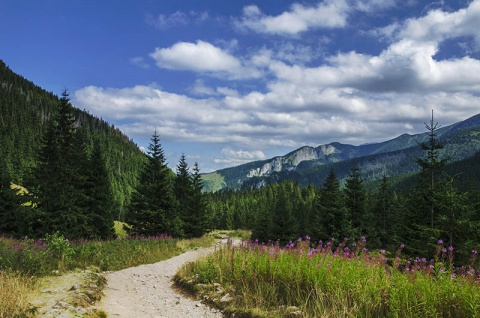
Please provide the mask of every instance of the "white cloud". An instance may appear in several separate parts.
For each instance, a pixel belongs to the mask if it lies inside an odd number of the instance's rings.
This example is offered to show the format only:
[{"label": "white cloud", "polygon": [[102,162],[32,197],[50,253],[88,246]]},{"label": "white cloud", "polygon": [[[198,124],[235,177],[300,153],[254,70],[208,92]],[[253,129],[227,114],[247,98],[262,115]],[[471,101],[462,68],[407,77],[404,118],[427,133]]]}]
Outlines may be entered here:
[{"label": "white cloud", "polygon": [[199,40],[195,43],[187,42],[179,42],[168,48],[156,48],[154,52],[149,55],[155,60],[158,67],[163,68],[177,70],[186,70],[213,75],[219,77],[224,77],[230,79],[235,79],[254,78],[260,76],[260,72],[256,69],[243,64],[240,60],[227,52],[207,42]]},{"label": "white cloud", "polygon": [[475,0],[470,3],[468,7],[454,12],[446,12],[439,9],[429,11],[427,15],[417,18],[411,18],[402,23],[395,23],[385,27],[381,30],[386,36],[391,37],[396,40],[408,39],[421,42],[432,42],[439,43],[447,39],[451,39],[465,36],[472,37],[475,41],[477,50],[480,50],[480,34],[478,31],[478,24],[480,20],[480,0]]},{"label": "white cloud", "polygon": [[312,29],[319,28],[333,28],[344,27],[346,23],[349,7],[344,0],[330,0],[321,2],[314,6],[307,6],[297,3],[292,4],[291,9],[276,16],[271,16],[263,14],[257,6],[251,5],[244,8],[242,20],[236,21],[236,27],[250,29],[262,33],[293,35]]}]

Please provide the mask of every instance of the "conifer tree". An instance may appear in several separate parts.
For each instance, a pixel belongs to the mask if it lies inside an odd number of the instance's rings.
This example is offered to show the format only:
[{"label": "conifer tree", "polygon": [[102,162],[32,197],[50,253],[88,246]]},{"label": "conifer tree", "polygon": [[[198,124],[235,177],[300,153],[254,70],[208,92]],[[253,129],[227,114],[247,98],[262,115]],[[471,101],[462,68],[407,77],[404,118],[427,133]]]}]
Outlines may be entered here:
[{"label": "conifer tree", "polygon": [[445,166],[448,160],[446,158],[440,159],[439,152],[444,148],[444,144],[438,141],[436,137],[436,132],[440,127],[438,123],[434,123],[433,109],[430,124],[425,123],[425,127],[429,132],[429,137],[427,142],[420,143],[421,149],[426,152],[426,158],[418,158],[416,161],[421,168],[421,175],[423,176],[421,188],[428,189],[427,198],[430,202],[430,227],[433,228],[435,224],[435,205],[434,198],[435,184],[438,177],[438,173],[440,168]]},{"label": "conifer tree", "polygon": [[33,197],[39,211],[34,227],[35,234],[41,236],[50,233],[58,232],[68,238],[78,238],[85,237],[88,230],[87,219],[81,208],[84,194],[77,188],[82,181],[81,162],[83,162],[82,151],[75,143],[75,119],[66,89],[62,94],[59,105],[57,114],[49,121],[46,133],[43,139],[38,159],[39,163],[36,169],[32,187]]},{"label": "conifer tree", "polygon": [[130,226],[125,228],[130,235],[157,235],[166,233],[171,235],[178,236],[181,231],[181,225],[176,211],[177,205],[175,198],[173,187],[173,181],[170,174],[171,172],[167,166],[163,150],[160,143],[160,138],[156,131],[151,138],[151,142],[148,148],[148,161],[140,175],[138,185],[132,195],[131,200],[126,213],[125,220]]},{"label": "conifer tree", "polygon": [[186,232],[187,236],[195,237],[199,237],[203,235],[210,226],[210,219],[208,214],[206,198],[203,192],[203,183],[200,172],[199,167],[196,161],[193,168],[192,185],[192,196],[190,201],[189,210],[190,210],[189,217],[185,222],[190,224],[190,233]]},{"label": "conifer tree", "polygon": [[277,187],[276,200],[274,207],[273,220],[272,233],[273,239],[279,240],[281,244],[284,244],[291,240],[295,240],[298,235],[298,224],[295,216],[294,218],[292,201],[290,199],[291,191],[290,194],[287,183],[282,183]]},{"label": "conifer tree", "polygon": [[333,169],[331,169],[321,191],[320,199],[316,201],[315,210],[315,216],[319,219],[318,224],[321,224],[321,228],[323,232],[320,238],[326,240],[333,238],[338,239],[342,239],[350,234],[351,230],[350,220],[347,218],[343,195],[342,195],[337,177]]},{"label": "conifer tree", "polygon": [[91,156],[87,162],[88,164],[85,170],[87,174],[84,184],[85,198],[85,204],[84,209],[87,216],[88,230],[87,237],[95,239],[107,239],[115,237],[114,224],[114,204],[113,195],[104,157],[98,139],[94,146]]},{"label": "conifer tree", "polygon": [[348,215],[347,218],[350,219],[352,230],[350,235],[348,235],[350,239],[355,240],[359,239],[362,236],[366,235],[366,228],[368,223],[372,219],[367,215],[366,202],[366,195],[360,175],[359,168],[356,166],[351,169],[351,172],[346,180],[345,187],[345,203]]},{"label": "conifer tree", "polygon": [[180,218],[183,222],[183,234],[188,236],[192,231],[191,227],[194,225],[189,221],[191,210],[190,204],[191,205],[193,198],[193,186],[187,162],[184,154],[183,153],[176,168],[176,175],[174,185],[174,191],[176,199],[178,203],[178,214]]},{"label": "conifer tree", "polygon": [[394,233],[392,223],[393,216],[392,215],[393,195],[387,176],[384,175],[377,193],[376,194],[376,199],[374,203],[373,212],[374,230],[373,235],[368,235],[369,243],[370,247],[385,248],[391,243],[390,239]]}]

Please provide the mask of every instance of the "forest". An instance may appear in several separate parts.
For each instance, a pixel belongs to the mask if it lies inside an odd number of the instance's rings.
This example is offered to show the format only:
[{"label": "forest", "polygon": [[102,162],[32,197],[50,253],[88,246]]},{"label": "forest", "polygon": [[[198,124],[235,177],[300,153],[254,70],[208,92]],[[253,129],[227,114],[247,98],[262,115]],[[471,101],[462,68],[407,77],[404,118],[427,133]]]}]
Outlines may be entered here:
[{"label": "forest", "polygon": [[[401,245],[409,255],[433,255],[439,239],[455,249],[458,261],[466,260],[471,250],[478,249],[480,219],[479,154],[451,165],[442,152],[446,144],[437,138],[438,127],[433,118],[426,126],[428,137],[418,145],[418,157],[412,158],[411,165],[417,165],[421,172],[391,179],[387,174],[377,181],[370,181],[355,160],[332,166],[317,176],[318,182],[306,184],[292,178],[270,183],[262,187],[253,186],[236,191],[226,190],[210,193],[204,192],[202,176],[196,163],[191,171],[183,154],[175,170],[168,169],[158,133],[153,132],[147,154],[142,153],[137,146],[113,126],[72,106],[66,89],[59,97],[45,91],[13,72],[2,62],[0,66],[0,104],[2,108],[0,121],[0,233],[16,237],[43,237],[48,234],[57,233],[71,239],[114,239],[114,221],[123,221],[128,235],[143,236],[166,234],[176,237],[198,237],[211,229],[252,229],[252,239],[265,243],[276,242],[285,245],[291,240],[308,235],[312,242],[336,242],[366,240],[368,248],[395,250]],[[348,163],[349,174],[343,182],[338,179],[339,169],[345,170]]]}]

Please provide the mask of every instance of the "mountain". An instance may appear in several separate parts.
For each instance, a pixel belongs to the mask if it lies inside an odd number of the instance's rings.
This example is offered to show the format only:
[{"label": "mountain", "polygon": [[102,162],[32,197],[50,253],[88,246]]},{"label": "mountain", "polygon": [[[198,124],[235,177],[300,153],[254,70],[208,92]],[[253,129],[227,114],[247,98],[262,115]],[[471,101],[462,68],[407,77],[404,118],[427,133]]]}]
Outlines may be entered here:
[{"label": "mountain", "polygon": [[[47,92],[30,81],[12,71],[4,62],[0,60],[0,158],[6,162],[6,168],[15,184],[22,184],[36,164],[36,154],[46,127],[45,123],[59,103],[59,98],[51,92]],[[84,111],[74,108],[77,129],[92,149],[94,143],[99,143],[107,161],[107,167],[118,213],[121,218],[122,209],[126,201],[130,198],[130,194],[136,184],[138,172],[145,160],[145,156],[133,141],[111,124]]]},{"label": "mountain", "polygon": [[[429,139],[429,132],[414,135],[404,134],[393,139],[382,142],[355,146],[336,142],[316,147],[304,146],[283,156],[279,156],[268,160],[257,161],[234,167],[223,169],[203,176],[205,188],[210,191],[217,191],[223,189],[236,189],[256,187],[285,180],[293,180],[305,185],[312,183],[316,185],[322,184],[329,170],[333,168],[337,176],[341,180],[345,179],[354,165],[359,167],[365,181],[378,180],[385,174],[391,178],[399,178],[417,172],[419,168],[414,159],[424,156],[418,144]],[[436,130],[436,138],[446,146],[440,155],[453,163],[470,157],[480,151],[480,114],[465,120]]]}]

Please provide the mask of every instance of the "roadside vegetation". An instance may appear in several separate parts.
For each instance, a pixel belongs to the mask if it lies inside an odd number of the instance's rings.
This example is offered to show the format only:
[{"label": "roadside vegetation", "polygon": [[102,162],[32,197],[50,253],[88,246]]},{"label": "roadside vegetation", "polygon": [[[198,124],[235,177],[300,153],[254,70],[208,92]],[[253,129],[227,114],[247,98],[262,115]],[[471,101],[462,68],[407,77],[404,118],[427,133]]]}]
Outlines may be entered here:
[{"label": "roadside vegetation", "polygon": [[282,246],[277,243],[261,244],[254,241],[243,242],[240,246],[227,245],[206,258],[185,265],[175,277],[177,285],[229,313],[235,312],[237,317],[480,317],[480,272],[476,267],[477,250],[472,251],[470,263],[458,268],[453,266],[454,249],[443,245],[442,241],[438,242],[436,256],[430,260],[422,258],[404,258],[402,245],[393,256],[384,251],[368,252],[365,238],[350,245],[345,241],[338,243],[334,241],[314,244],[308,238]]},{"label": "roadside vegetation", "polygon": [[155,236],[142,236],[102,241],[91,241],[87,240],[71,241],[56,233],[52,235],[46,235],[44,239],[37,240],[29,239],[15,239],[4,236],[0,237],[0,318],[23,317],[29,317],[34,315],[36,308],[29,303],[29,295],[35,292],[36,287],[43,277],[59,275],[79,269],[94,269],[98,271],[113,271],[135,266],[157,262],[177,255],[189,249],[210,246],[214,243],[214,236],[208,236],[186,240],[178,240],[165,235]]}]

